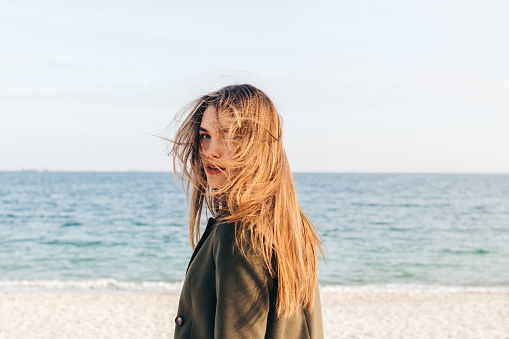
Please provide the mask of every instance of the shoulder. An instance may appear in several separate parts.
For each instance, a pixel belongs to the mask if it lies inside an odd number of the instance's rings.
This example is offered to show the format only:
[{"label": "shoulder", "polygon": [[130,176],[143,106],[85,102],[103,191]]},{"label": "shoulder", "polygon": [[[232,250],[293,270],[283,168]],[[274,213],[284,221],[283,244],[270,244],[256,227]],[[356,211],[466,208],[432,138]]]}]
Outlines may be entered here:
[{"label": "shoulder", "polygon": [[[260,252],[246,236],[240,230],[238,224],[226,222],[222,223],[218,221],[214,226],[211,234],[214,259],[216,263],[216,269],[224,268],[229,271],[236,270],[239,272],[246,270],[254,272],[265,280],[272,280],[264,261],[264,257]],[[241,246],[236,240],[237,235],[242,240],[242,249],[238,246]]]},{"label": "shoulder", "polygon": [[260,251],[261,246],[257,246],[253,241],[249,239],[247,232],[242,232],[242,226],[233,222],[221,222],[219,219],[214,226],[211,233],[213,246],[215,251],[219,250],[224,253],[228,252],[234,256],[242,255],[248,259],[256,261],[264,258]]},{"label": "shoulder", "polygon": [[240,257],[241,252],[237,245],[236,237],[238,232],[236,224],[231,222],[221,222],[219,219],[214,226],[211,232],[212,243],[214,255],[218,255],[231,257],[232,260],[235,257]]},{"label": "shoulder", "polygon": [[219,251],[223,253],[233,252],[235,243],[236,227],[235,223],[221,222],[219,219],[214,225],[210,235],[211,235],[212,244],[214,253],[215,255]]},{"label": "shoulder", "polygon": [[214,239],[218,241],[231,241],[235,239],[236,228],[236,224],[232,222],[224,222],[220,220],[218,220],[214,225],[212,231],[211,231]]}]

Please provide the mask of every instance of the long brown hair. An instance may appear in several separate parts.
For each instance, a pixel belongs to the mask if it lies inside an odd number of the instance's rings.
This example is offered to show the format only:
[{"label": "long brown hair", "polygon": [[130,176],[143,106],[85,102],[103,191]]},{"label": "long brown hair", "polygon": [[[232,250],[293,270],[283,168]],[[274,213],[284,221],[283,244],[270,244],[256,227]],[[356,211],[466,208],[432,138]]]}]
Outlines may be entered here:
[{"label": "long brown hair", "polygon": [[[270,274],[277,279],[277,311],[279,316],[285,311],[289,316],[302,308],[311,309],[314,302],[314,288],[317,281],[317,247],[323,254],[320,238],[316,230],[299,206],[289,165],[282,143],[282,121],[273,103],[265,93],[250,84],[228,86],[194,100],[183,113],[187,115],[181,123],[173,140],[170,154],[174,156],[174,173],[187,183],[186,192],[190,206],[189,221],[190,245],[194,248],[200,236],[200,219],[204,203],[213,215],[218,215],[221,220],[236,223],[235,245],[245,254],[246,243],[262,255]],[[233,158],[224,165],[228,170],[228,179],[222,187],[213,189],[208,186],[200,154],[199,129],[204,111],[211,104],[217,112],[217,122],[221,124],[221,117],[227,116],[232,123],[224,129],[223,137],[233,152]]]}]

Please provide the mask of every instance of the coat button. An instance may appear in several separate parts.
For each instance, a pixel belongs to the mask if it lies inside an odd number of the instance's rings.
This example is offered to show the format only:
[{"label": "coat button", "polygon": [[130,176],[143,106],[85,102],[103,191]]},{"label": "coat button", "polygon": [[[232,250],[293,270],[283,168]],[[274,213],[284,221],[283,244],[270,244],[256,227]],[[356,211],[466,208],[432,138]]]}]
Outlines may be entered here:
[{"label": "coat button", "polygon": [[175,319],[175,325],[178,327],[182,326],[183,322],[183,318],[181,316],[177,316]]}]

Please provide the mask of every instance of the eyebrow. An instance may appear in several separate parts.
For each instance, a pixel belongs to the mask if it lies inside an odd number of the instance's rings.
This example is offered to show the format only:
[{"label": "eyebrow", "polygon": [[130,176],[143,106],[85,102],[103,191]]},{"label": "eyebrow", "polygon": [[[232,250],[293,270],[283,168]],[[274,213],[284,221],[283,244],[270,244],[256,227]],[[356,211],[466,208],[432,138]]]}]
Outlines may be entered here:
[{"label": "eyebrow", "polygon": [[[200,126],[199,129],[200,132],[204,132],[210,134],[211,134],[208,130]],[[220,131],[224,134],[226,134],[230,131],[227,129],[223,129]]]}]

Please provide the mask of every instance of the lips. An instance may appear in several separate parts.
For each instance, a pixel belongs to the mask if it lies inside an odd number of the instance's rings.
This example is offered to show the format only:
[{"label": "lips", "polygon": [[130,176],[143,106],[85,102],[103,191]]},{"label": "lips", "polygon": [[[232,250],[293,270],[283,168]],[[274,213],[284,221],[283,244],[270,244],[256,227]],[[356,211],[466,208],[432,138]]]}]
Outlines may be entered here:
[{"label": "lips", "polygon": [[205,170],[207,174],[211,174],[212,175],[221,173],[225,171],[225,168],[219,167],[210,163],[207,163],[205,166]]}]

